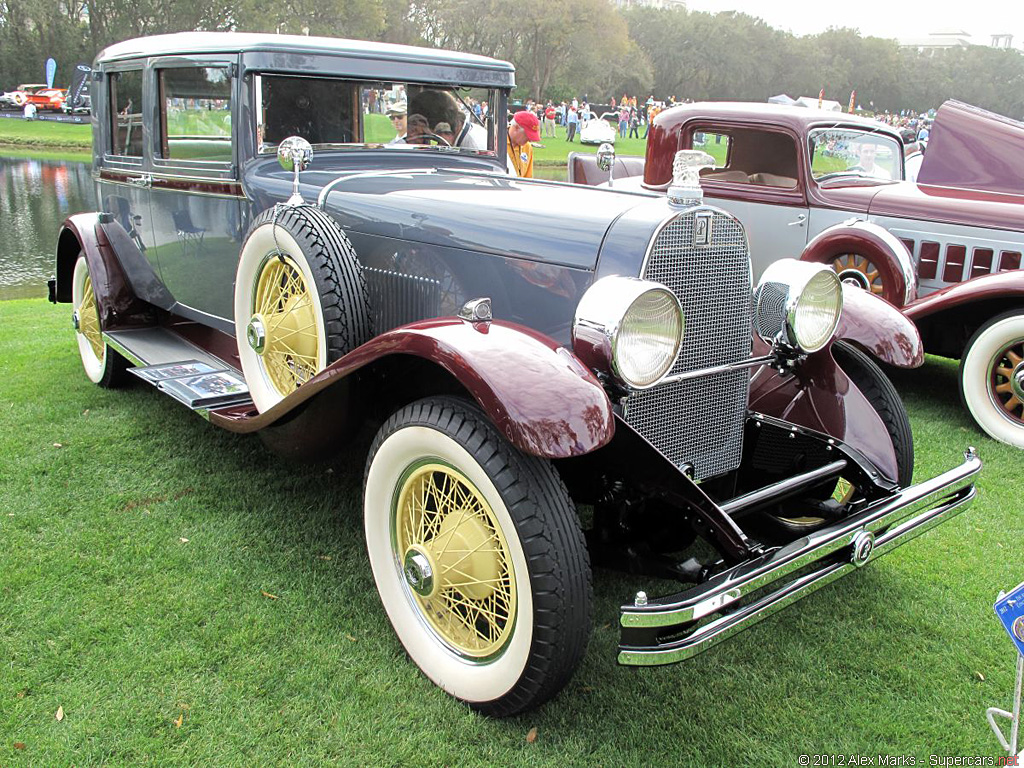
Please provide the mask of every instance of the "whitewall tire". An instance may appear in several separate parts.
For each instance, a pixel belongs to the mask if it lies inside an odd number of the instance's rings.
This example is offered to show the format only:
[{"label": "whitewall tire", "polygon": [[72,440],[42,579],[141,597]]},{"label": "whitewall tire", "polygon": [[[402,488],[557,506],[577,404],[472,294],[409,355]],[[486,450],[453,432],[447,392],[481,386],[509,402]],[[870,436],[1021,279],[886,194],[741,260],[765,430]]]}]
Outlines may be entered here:
[{"label": "whitewall tire", "polygon": [[81,254],[77,259],[73,273],[72,282],[73,323],[75,328],[77,345],[84,370],[90,381],[106,388],[113,388],[125,383],[127,363],[124,358],[109,347],[103,339],[99,310],[86,258]]},{"label": "whitewall tire", "polygon": [[240,362],[254,402],[259,411],[267,411],[337,359],[369,338],[370,331],[365,289],[355,253],[343,232],[329,216],[311,206],[279,206],[260,215],[253,223],[240,254],[234,293],[234,318]]},{"label": "whitewall tire", "polygon": [[960,365],[960,385],[963,402],[978,426],[995,439],[1024,449],[1024,311],[1015,310],[996,317],[984,324],[969,340]]},{"label": "whitewall tire", "polygon": [[410,657],[430,679],[450,694],[491,715],[508,716],[537,706],[561,690],[586,650],[590,621],[590,569],[582,533],[567,490],[549,462],[521,454],[508,444],[476,408],[462,400],[434,398],[413,403],[393,415],[380,430],[369,454],[364,487],[364,518],[367,547],[376,585],[389,619]]}]

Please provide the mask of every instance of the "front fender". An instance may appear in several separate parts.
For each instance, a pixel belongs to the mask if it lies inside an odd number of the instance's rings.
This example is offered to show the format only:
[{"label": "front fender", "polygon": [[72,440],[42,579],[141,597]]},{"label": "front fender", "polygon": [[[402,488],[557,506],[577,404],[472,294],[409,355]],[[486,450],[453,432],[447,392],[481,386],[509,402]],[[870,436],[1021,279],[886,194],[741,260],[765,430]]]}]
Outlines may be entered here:
[{"label": "front fender", "polygon": [[835,337],[852,343],[882,362],[899,368],[916,368],[924,363],[924,349],[920,334],[915,324],[890,304],[877,296],[859,288],[843,284],[843,309]]},{"label": "front fender", "polygon": [[[769,366],[760,367],[751,378],[749,405],[751,410],[781,419],[838,438],[868,459],[887,480],[895,483],[898,476],[897,459],[884,422],[871,404],[835,361],[830,348],[810,355],[791,372],[780,374]],[[755,345],[755,354],[760,354],[769,348],[759,339]]]},{"label": "front fender", "polygon": [[802,261],[831,264],[837,257],[847,254],[854,254],[865,257],[874,264],[882,279],[884,287],[882,297],[897,307],[905,306],[916,298],[917,288],[912,256],[904,244],[890,232],[877,224],[861,220],[852,220],[826,228],[809,242],[800,257]]},{"label": "front fender", "polygon": [[301,404],[360,369],[389,356],[404,355],[425,359],[443,368],[461,384],[501,432],[519,451],[545,458],[565,458],[586,454],[610,442],[615,430],[611,404],[600,382],[572,353],[549,338],[526,327],[500,321],[473,323],[455,318],[438,318],[417,322],[388,331],[345,355],[268,411],[261,414],[230,412],[209,414],[214,424],[236,432],[251,432],[275,425]]},{"label": "front fender", "polygon": [[978,276],[965,282],[955,284],[930,294],[905,308],[906,315],[916,322],[948,310],[982,302],[1005,302],[1011,306],[1024,304],[1024,270],[1015,270]]}]

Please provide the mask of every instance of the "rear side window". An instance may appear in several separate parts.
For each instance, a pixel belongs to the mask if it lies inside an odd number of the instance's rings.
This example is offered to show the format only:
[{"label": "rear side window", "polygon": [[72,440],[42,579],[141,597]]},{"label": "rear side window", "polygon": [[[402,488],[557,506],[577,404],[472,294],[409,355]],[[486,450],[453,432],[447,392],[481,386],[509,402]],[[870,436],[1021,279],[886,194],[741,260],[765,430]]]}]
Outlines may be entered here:
[{"label": "rear side window", "polygon": [[109,85],[112,145],[110,149],[111,154],[121,156],[142,157],[143,151],[142,110],[142,69],[115,72],[110,75]]},{"label": "rear side window", "polygon": [[728,164],[729,155],[732,141],[731,137],[726,134],[696,131],[693,136],[693,148],[703,150],[715,158],[715,168],[725,168]]},{"label": "rear side window", "polygon": [[165,68],[158,72],[161,100],[161,158],[176,160],[230,162],[232,158],[231,139],[231,78],[227,67]]}]

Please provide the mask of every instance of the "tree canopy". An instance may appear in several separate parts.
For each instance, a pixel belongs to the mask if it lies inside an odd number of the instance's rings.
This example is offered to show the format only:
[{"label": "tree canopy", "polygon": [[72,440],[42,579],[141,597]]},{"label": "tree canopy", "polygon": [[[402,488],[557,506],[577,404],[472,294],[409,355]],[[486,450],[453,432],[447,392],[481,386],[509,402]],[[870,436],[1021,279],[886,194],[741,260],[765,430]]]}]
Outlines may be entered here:
[{"label": "tree canopy", "polygon": [[833,28],[816,35],[798,36],[772,28],[760,19],[733,11],[715,14],[677,9],[634,8],[618,11],[609,0],[289,0],[272,5],[258,0],[0,0],[0,71],[4,90],[20,82],[42,82],[46,57],[58,60],[57,85],[66,85],[77,62],[89,62],[105,45],[136,36],[188,30],[236,30],[328,35],[449,48],[511,60],[517,66],[518,97],[541,99],[587,95],[595,103],[625,93],[646,98],[765,100],[774,94],[816,95],[823,87],[827,97],[845,103],[855,88],[858,103],[868,109],[924,111],[954,97],[1019,119],[1024,113],[1024,55],[1016,51],[975,46],[932,52],[900,47],[895,40],[861,36],[855,29]]}]

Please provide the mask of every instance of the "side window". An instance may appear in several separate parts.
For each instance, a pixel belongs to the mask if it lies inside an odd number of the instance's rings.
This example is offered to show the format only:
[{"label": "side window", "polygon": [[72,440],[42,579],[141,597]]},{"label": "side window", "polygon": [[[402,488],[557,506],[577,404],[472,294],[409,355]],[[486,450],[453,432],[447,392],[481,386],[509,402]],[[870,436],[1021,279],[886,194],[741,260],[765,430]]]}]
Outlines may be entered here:
[{"label": "side window", "polygon": [[224,67],[189,68],[165,68],[158,72],[161,108],[161,158],[176,160],[230,162],[232,158],[231,95],[231,81],[229,70]]},{"label": "side window", "polygon": [[109,77],[109,87],[112,145],[110,149],[111,154],[120,156],[143,157],[142,114],[142,69],[112,72]]},{"label": "side window", "polygon": [[715,168],[727,168],[733,138],[726,134],[696,131],[693,136],[693,148],[703,150],[715,158]]}]

